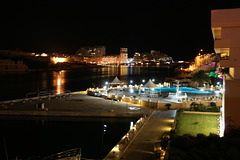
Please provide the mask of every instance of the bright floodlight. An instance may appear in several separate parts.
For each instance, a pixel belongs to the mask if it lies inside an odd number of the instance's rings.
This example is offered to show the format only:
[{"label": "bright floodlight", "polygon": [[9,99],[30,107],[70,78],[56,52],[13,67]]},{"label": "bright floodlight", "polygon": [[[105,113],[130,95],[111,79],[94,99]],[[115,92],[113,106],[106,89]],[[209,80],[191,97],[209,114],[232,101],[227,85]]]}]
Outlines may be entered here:
[{"label": "bright floodlight", "polygon": [[146,80],[142,80],[143,84],[145,81]]},{"label": "bright floodlight", "polygon": [[130,79],[130,83],[133,83],[132,79],[131,81]]},{"label": "bright floodlight", "polygon": [[155,79],[152,79],[153,82],[155,82]]},{"label": "bright floodlight", "polygon": [[133,93],[134,92],[133,89],[130,89],[130,93]]},{"label": "bright floodlight", "polygon": [[108,85],[108,82],[105,82],[106,85]]}]

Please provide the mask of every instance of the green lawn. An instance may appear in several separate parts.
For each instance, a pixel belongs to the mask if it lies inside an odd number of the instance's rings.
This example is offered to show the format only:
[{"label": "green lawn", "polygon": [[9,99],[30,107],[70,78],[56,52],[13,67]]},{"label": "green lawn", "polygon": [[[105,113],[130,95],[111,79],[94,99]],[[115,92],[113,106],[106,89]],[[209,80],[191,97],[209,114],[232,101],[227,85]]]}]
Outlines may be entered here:
[{"label": "green lawn", "polygon": [[189,114],[185,113],[180,117],[179,118],[179,123],[177,126],[176,130],[178,134],[190,134],[195,136],[200,133],[207,135],[208,135],[211,133],[217,134],[217,122],[218,124],[217,118],[218,120],[217,115],[211,115],[193,114]]}]

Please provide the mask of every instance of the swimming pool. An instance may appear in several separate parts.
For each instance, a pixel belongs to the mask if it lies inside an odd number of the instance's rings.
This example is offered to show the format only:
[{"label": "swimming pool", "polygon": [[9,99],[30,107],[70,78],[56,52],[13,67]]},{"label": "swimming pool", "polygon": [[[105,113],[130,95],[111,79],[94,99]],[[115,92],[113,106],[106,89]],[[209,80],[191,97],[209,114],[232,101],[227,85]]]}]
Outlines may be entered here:
[{"label": "swimming pool", "polygon": [[[179,91],[181,91],[183,93],[191,93],[204,94],[208,94],[213,92],[207,91],[201,91],[194,88],[188,87],[179,87]],[[152,89],[153,92],[161,92],[159,91],[164,92],[176,92],[176,87],[163,87],[159,88],[154,88],[154,90]],[[151,89],[146,89],[145,92],[149,92],[150,90]],[[134,91],[137,92],[138,92],[138,90]],[[143,93],[143,90],[142,91]]]}]

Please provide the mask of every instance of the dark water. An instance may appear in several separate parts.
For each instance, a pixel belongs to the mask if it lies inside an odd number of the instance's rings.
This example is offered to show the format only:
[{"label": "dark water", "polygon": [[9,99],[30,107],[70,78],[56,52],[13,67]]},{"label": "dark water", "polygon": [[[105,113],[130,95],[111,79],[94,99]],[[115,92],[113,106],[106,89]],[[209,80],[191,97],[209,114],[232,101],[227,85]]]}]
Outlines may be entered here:
[{"label": "dark water", "polygon": [[50,89],[55,90],[60,93],[67,89],[73,91],[85,90],[90,87],[102,87],[106,81],[112,81],[116,75],[117,77],[128,85],[131,79],[135,83],[141,84],[143,79],[147,82],[148,79],[155,79],[155,83],[159,83],[164,81],[166,77],[170,77],[174,75],[173,68],[167,67],[157,67],[151,66],[147,67],[135,66],[106,66],[108,67],[91,68],[87,68],[75,70],[53,71],[37,72],[17,73],[0,73],[0,100],[8,100],[22,98],[26,97],[26,93],[33,92],[39,90],[46,90]]},{"label": "dark water", "polygon": [[82,148],[82,157],[93,158],[101,158],[105,156],[130,128],[130,122],[136,122],[136,119],[132,118],[62,118],[35,118],[31,117],[19,118],[18,117],[12,118],[0,117],[0,133],[1,137],[0,142],[0,160],[6,160],[3,138],[4,137],[6,145],[8,155],[10,160],[16,157],[24,159],[35,156],[35,157],[39,156],[43,157],[66,150],[74,148]]}]

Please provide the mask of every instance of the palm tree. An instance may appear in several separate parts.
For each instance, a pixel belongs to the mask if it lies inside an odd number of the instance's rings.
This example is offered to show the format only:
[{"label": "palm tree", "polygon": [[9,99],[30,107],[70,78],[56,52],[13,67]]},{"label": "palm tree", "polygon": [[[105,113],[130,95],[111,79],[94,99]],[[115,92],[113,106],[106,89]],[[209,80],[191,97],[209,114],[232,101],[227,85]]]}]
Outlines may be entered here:
[{"label": "palm tree", "polygon": [[199,86],[199,87],[203,87],[203,83],[206,82],[210,82],[210,80],[209,76],[205,74],[204,70],[201,70],[199,71],[193,75],[192,79],[190,80],[193,82],[198,82]]}]

